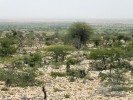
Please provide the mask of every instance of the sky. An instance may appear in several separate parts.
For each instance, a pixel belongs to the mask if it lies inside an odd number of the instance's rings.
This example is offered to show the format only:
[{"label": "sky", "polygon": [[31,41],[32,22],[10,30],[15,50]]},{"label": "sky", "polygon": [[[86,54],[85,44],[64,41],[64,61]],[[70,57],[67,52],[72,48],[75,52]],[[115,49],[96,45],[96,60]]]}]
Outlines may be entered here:
[{"label": "sky", "polygon": [[0,19],[133,19],[133,0],[0,0]]}]

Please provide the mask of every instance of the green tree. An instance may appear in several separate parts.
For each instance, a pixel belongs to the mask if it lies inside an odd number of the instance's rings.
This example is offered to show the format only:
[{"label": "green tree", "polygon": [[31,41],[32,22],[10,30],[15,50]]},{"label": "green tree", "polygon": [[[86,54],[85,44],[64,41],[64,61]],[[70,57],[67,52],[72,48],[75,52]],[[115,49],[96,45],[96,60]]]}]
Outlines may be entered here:
[{"label": "green tree", "polygon": [[79,49],[79,47],[80,49],[82,45],[85,45],[88,40],[89,40],[90,36],[93,32],[91,26],[83,22],[77,22],[75,23],[74,23],[70,26],[69,31],[69,33],[66,38],[66,43],[70,42],[69,43],[71,44],[72,43],[75,47]]},{"label": "green tree", "polygon": [[61,58],[61,61],[64,61],[65,56],[71,51],[74,51],[76,49],[72,46],[66,45],[53,45],[51,46],[50,46],[44,49],[45,51],[50,53],[50,55],[54,58],[56,62],[60,60],[58,59]]},{"label": "green tree", "polygon": [[8,56],[16,52],[15,42],[17,42],[12,38],[1,38],[0,41],[0,55],[1,57]]},{"label": "green tree", "polygon": [[111,51],[108,49],[102,48],[104,49],[100,49],[92,50],[90,53],[89,58],[95,60],[92,66],[93,66],[92,69],[99,70],[106,70],[107,68],[107,61],[108,59],[107,58],[111,56],[112,56],[112,51]]},{"label": "green tree", "polygon": [[104,48],[102,49],[92,50],[90,54],[90,58],[94,60],[96,60],[92,63],[92,67],[94,67],[99,70],[100,68],[100,71],[105,70],[108,72],[104,73],[100,72],[99,76],[101,79],[101,81],[103,81],[107,83],[108,85],[112,85],[111,86],[124,84],[127,78],[126,77],[126,72],[128,72],[131,68],[132,67],[128,61],[127,60],[127,56],[126,58],[125,52],[122,48],[114,47],[113,48],[105,49]]},{"label": "green tree", "polygon": [[41,66],[42,58],[41,54],[39,53],[33,53],[31,54],[30,55],[30,56],[24,58],[24,63],[28,64],[30,67]]}]

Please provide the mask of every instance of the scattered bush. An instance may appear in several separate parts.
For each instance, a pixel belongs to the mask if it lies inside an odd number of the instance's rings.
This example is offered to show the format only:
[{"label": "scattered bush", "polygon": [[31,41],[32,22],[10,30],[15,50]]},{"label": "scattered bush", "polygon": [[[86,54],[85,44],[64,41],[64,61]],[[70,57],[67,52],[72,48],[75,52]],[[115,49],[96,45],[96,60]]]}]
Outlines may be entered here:
[{"label": "scattered bush", "polygon": [[67,45],[52,45],[54,46],[50,46],[44,49],[44,50],[50,54],[50,56],[52,56],[55,60],[56,62],[60,61],[64,61],[65,56],[71,51],[74,51],[76,49],[74,47]]},{"label": "scattered bush", "polygon": [[7,91],[10,90],[6,87],[4,87],[0,90],[3,91]]},{"label": "scattered bush", "polygon": [[56,88],[54,88],[54,92],[61,92],[63,90]]},{"label": "scattered bush", "polygon": [[90,70],[97,71],[107,70],[106,69],[106,68],[101,61],[96,61],[98,62],[94,61],[97,63],[92,62],[91,67],[90,65]]},{"label": "scattered bush", "polygon": [[67,61],[70,65],[74,65],[80,62],[80,60],[76,58],[68,58]]},{"label": "scattered bush", "polygon": [[12,38],[0,38],[0,45],[1,43],[0,48],[0,56],[3,57],[8,56],[15,53],[17,48],[14,46],[15,42],[16,41]]},{"label": "scattered bush", "polygon": [[128,92],[129,91],[133,91],[133,87],[115,87],[111,88],[111,91],[123,91]]},{"label": "scattered bush", "polygon": [[41,66],[42,58],[41,54],[39,53],[32,53],[34,54],[30,54],[30,56],[24,58],[24,63],[29,65],[30,67]]},{"label": "scattered bush", "polygon": [[79,78],[84,78],[86,76],[85,71],[86,70],[75,70],[71,69],[68,73],[67,71],[67,75],[70,76],[71,76]]},{"label": "scattered bush", "polygon": [[70,98],[70,94],[65,94],[64,97],[66,98]]},{"label": "scattered bush", "polygon": [[76,79],[72,76],[69,77],[69,82],[74,82],[75,80]]},{"label": "scattered bush", "polygon": [[0,70],[0,80],[5,81],[6,83],[7,79],[10,79],[11,83],[11,86],[18,86],[22,87],[29,86],[39,85],[43,83],[42,81],[35,79],[36,78],[36,74],[34,70],[27,70],[20,72],[16,72],[11,74],[11,72],[7,70],[1,69]]},{"label": "scattered bush", "polygon": [[52,70],[51,75],[52,77],[56,78],[58,75],[58,77],[62,77],[66,76],[66,73],[60,72],[53,72]]},{"label": "scattered bush", "polygon": [[59,69],[59,67],[65,63],[62,62],[52,62],[49,64],[53,65],[53,68],[58,69]]}]

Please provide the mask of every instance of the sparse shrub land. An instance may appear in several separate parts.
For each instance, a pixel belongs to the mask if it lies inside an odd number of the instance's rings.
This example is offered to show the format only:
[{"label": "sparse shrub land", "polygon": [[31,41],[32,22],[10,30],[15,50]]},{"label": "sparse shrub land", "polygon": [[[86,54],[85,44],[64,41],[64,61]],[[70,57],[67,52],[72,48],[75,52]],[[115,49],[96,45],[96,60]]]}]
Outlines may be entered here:
[{"label": "sparse shrub land", "polygon": [[[14,91],[17,91],[19,96],[22,92],[22,96],[26,98],[26,93],[35,92],[30,96],[36,95],[36,99],[41,96],[41,91],[40,87],[45,86],[48,97],[52,100],[68,99],[75,100],[76,96],[80,100],[89,100],[95,96],[91,95],[93,94],[97,96],[98,100],[111,99],[117,100],[116,97],[122,98],[121,95],[133,96],[133,46],[133,25],[129,24],[125,25],[121,24],[90,24],[83,22],[77,22],[73,23],[58,23],[50,24],[41,23],[35,24],[35,23],[23,25],[19,24],[14,25],[14,24],[9,27],[6,24],[0,25],[0,90],[3,92],[0,92],[0,97],[5,97],[11,95],[16,95]],[[29,97],[29,99],[35,98],[35,97]]]}]

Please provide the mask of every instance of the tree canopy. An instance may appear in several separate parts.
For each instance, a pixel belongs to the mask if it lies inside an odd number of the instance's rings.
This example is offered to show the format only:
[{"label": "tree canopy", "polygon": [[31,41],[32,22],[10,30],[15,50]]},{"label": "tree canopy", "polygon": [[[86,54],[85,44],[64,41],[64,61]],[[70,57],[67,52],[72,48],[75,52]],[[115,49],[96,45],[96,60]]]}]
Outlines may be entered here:
[{"label": "tree canopy", "polygon": [[[83,22],[76,22],[72,24],[69,29],[69,33],[67,39],[66,43],[67,42],[71,43],[77,48],[81,48],[81,45],[85,45],[88,40],[89,40],[90,36],[93,32],[91,26]],[[68,40],[69,38],[69,42]]]},{"label": "tree canopy", "polygon": [[76,49],[72,46],[66,45],[53,45],[51,46],[50,46],[44,49],[45,51],[51,53],[51,54],[53,57],[54,59],[55,57],[55,61],[58,61],[60,56],[62,61],[63,61],[65,56],[70,52],[68,51],[73,51]]}]

